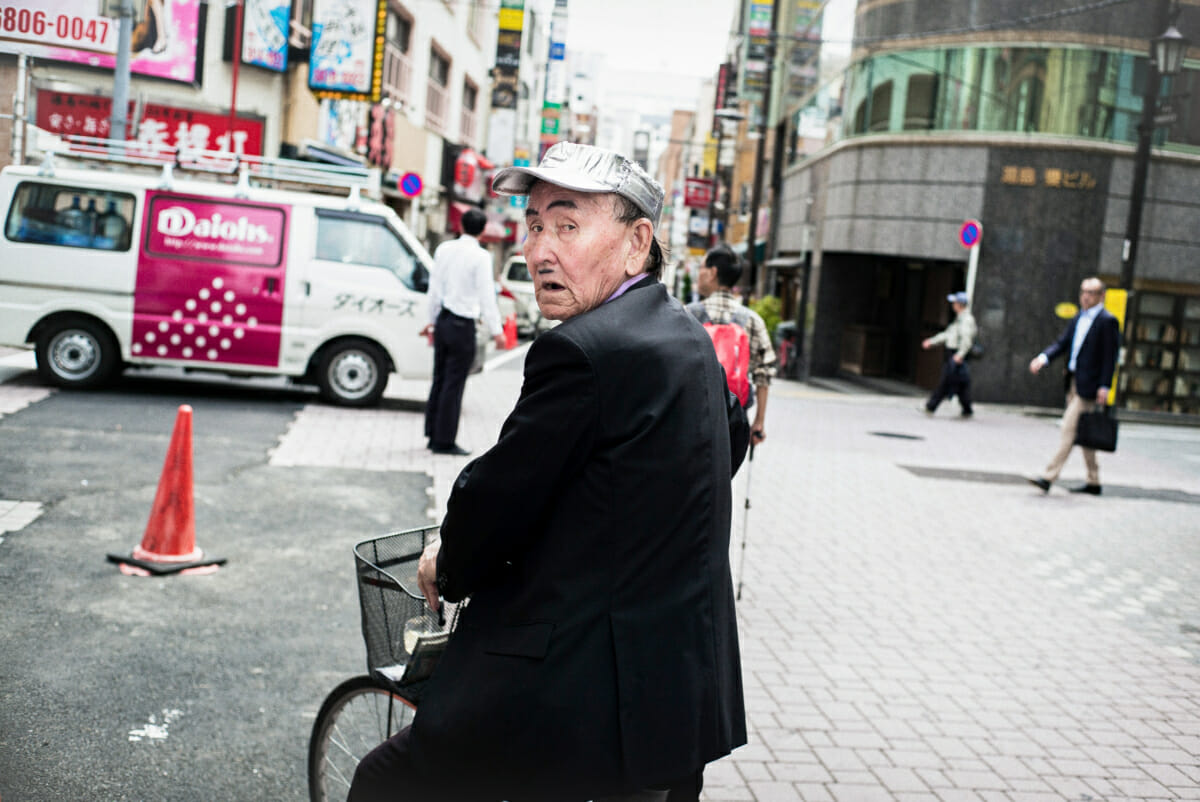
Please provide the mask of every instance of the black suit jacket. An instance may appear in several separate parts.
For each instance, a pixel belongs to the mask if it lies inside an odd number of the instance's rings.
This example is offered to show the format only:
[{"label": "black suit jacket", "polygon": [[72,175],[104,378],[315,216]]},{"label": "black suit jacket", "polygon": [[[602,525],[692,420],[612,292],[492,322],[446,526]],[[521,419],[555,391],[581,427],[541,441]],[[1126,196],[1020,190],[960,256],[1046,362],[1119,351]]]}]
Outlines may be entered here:
[{"label": "black suit jacket", "polygon": [[448,601],[473,596],[416,714],[411,740],[417,760],[450,778],[508,799],[582,799],[679,780],[747,741],[729,553],[732,473],[741,461],[749,430],[739,404],[729,391],[707,333],[661,285],[648,277],[614,300],[541,334],[527,353],[522,391],[493,448],[466,466],[454,485],[441,531],[438,583]]},{"label": "black suit jacket", "polygon": [[[1119,325],[1117,319],[1105,309],[1101,309],[1086,335],[1077,357],[1074,377],[1078,395],[1085,400],[1094,400],[1100,387],[1110,387],[1115,367],[1120,338]],[[1056,341],[1044,351],[1050,361],[1060,355],[1065,355],[1069,361],[1074,335],[1082,314],[1080,312],[1068,325]]]}]

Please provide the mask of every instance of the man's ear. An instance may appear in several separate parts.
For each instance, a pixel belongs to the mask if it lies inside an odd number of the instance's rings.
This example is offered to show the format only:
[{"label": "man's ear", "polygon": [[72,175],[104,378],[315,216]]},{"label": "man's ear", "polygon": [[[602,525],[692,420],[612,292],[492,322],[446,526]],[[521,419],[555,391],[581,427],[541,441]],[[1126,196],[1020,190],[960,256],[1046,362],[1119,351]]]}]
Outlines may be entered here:
[{"label": "man's ear", "polygon": [[648,218],[640,218],[633,225],[629,241],[629,257],[625,269],[626,274],[631,277],[635,276],[643,272],[646,261],[649,255],[652,242],[654,237],[653,226]]}]

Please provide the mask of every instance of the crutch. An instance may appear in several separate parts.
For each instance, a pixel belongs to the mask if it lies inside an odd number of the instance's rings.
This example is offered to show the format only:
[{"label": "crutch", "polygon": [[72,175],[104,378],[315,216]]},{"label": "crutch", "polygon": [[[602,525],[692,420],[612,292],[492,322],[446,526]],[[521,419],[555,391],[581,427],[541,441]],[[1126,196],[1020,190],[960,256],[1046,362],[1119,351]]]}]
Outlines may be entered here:
[{"label": "crutch", "polygon": [[750,507],[750,485],[754,453],[754,443],[750,444],[748,457],[746,479],[746,495],[744,505],[743,530],[738,565],[736,599],[740,601],[742,595],[743,575],[744,570],[746,542],[748,535],[748,522]]}]

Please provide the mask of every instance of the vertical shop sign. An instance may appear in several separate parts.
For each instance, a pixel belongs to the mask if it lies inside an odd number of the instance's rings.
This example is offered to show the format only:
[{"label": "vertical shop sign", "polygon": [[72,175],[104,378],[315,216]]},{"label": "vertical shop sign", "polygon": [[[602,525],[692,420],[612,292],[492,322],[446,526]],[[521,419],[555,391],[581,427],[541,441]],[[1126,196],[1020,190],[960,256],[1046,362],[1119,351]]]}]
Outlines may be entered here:
[{"label": "vertical shop sign", "polygon": [[549,147],[559,140],[559,119],[561,115],[561,109],[566,99],[565,43],[567,30],[567,0],[556,0],[551,22],[551,30],[546,84],[544,100],[539,153],[539,161]]},{"label": "vertical shop sign", "polygon": [[786,91],[791,103],[802,101],[819,86],[819,63],[823,18],[822,9],[823,3],[819,0],[793,0],[792,34],[787,41],[788,50],[785,62],[787,75]]},{"label": "vertical shop sign", "polygon": [[282,72],[287,70],[288,37],[292,8],[292,0],[245,0],[242,52],[242,63]]},{"label": "vertical shop sign", "polygon": [[770,49],[773,0],[753,0],[748,6],[747,32],[745,57],[742,78],[742,95],[758,97],[765,89],[767,66]]},{"label": "vertical shop sign", "polygon": [[387,7],[387,0],[314,0],[309,77],[309,88],[320,97],[326,98],[378,101],[382,93],[382,64]]}]

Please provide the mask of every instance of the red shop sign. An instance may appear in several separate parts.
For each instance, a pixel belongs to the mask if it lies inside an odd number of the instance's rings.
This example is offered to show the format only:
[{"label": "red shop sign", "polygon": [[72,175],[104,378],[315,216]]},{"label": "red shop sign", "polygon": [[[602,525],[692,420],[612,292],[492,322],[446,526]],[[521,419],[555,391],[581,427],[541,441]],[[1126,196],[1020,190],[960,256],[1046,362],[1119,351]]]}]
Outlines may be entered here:
[{"label": "red shop sign", "polygon": [[713,188],[711,179],[699,178],[687,178],[685,181],[684,204],[687,208],[705,209],[709,206],[712,196]]},{"label": "red shop sign", "polygon": [[[233,147],[229,148],[229,117],[224,115],[159,104],[149,103],[143,105],[141,118],[128,127],[126,139],[148,147],[180,147],[201,150],[223,150],[243,155],[262,156],[264,123],[258,119],[237,117],[234,122]],[[102,96],[38,90],[36,121],[38,127],[55,134],[109,138],[112,98]],[[130,116],[134,110],[134,103],[130,101]]]}]

